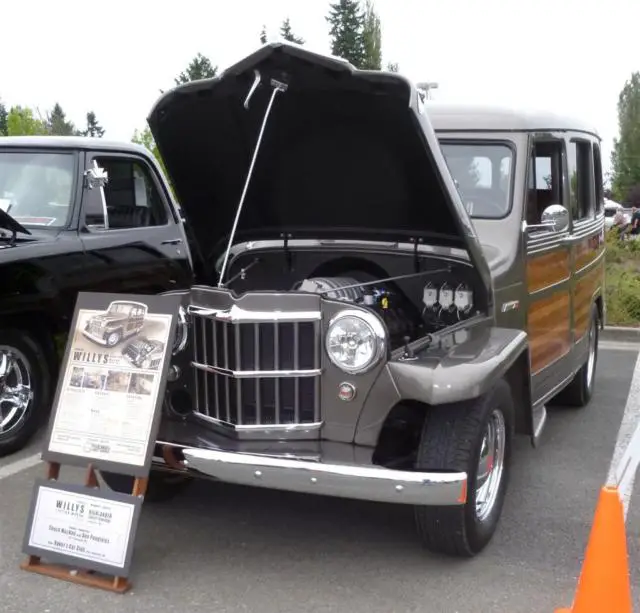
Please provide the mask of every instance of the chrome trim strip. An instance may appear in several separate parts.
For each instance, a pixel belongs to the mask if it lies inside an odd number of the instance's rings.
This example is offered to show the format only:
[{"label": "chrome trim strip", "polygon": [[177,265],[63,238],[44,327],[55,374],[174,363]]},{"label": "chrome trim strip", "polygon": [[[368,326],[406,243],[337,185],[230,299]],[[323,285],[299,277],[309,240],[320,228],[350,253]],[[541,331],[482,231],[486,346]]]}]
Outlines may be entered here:
[{"label": "chrome trim strip", "polygon": [[197,315],[203,317],[207,317],[224,322],[245,322],[249,323],[272,322],[282,322],[291,323],[321,320],[322,316],[320,311],[248,311],[234,304],[229,308],[206,308],[193,305],[189,305],[188,310],[189,314]]},{"label": "chrome trim strip", "polygon": [[259,378],[296,377],[310,377],[322,375],[322,369],[300,370],[274,370],[270,371],[262,370],[246,370],[242,371],[208,365],[192,361],[190,366],[214,374],[218,374],[239,379],[244,378]]},{"label": "chrome trim strip", "polygon": [[194,412],[190,416],[210,426],[221,434],[234,438],[242,440],[284,440],[288,441],[303,440],[316,440],[320,438],[320,432],[324,422],[292,424],[257,425],[236,425],[203,414]]},{"label": "chrome trim strip", "polygon": [[382,467],[339,464],[328,464],[233,452],[189,448],[182,451],[187,469],[230,483],[303,493],[308,493],[379,502],[415,505],[460,505],[466,502],[467,474],[463,472],[417,472],[388,469]]}]

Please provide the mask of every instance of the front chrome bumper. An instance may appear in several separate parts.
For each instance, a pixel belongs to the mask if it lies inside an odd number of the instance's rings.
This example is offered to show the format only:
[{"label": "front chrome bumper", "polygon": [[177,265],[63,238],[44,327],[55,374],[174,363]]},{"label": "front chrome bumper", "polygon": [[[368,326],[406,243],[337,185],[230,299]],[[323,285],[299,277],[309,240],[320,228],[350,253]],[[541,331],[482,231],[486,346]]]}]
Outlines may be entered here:
[{"label": "front chrome bumper", "polygon": [[190,448],[183,450],[185,468],[189,470],[231,483],[304,493],[308,493],[379,502],[415,505],[460,505],[466,503],[467,485],[467,476],[465,472],[443,473],[401,471],[380,467],[322,463],[295,459],[281,458],[237,452]]}]

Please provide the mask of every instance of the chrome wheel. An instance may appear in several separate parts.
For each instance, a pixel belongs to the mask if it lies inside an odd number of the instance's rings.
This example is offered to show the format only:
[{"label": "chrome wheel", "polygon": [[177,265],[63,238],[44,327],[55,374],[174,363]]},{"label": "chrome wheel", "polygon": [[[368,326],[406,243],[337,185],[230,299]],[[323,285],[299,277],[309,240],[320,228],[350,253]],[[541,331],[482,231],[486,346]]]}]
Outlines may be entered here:
[{"label": "chrome wheel", "polygon": [[589,333],[589,352],[586,371],[586,383],[587,389],[591,390],[595,369],[596,345],[596,323],[592,322]]},{"label": "chrome wheel", "polygon": [[498,496],[504,470],[505,445],[506,441],[506,429],[504,416],[500,410],[494,409],[489,417],[481,444],[476,483],[475,509],[478,520],[483,521],[491,514]]},{"label": "chrome wheel", "polygon": [[117,332],[113,332],[108,335],[107,340],[107,346],[112,347],[116,345],[120,339],[120,334]]},{"label": "chrome wheel", "polygon": [[12,347],[0,345],[0,434],[6,434],[19,428],[24,422],[32,405],[33,395],[30,363],[22,352]]}]

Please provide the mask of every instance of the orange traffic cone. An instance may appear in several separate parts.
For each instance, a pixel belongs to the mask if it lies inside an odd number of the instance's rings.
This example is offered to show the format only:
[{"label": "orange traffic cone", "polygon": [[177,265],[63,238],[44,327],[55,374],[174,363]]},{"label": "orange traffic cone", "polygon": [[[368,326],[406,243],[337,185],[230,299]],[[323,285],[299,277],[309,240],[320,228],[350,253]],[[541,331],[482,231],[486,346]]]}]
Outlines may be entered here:
[{"label": "orange traffic cone", "polygon": [[616,487],[605,486],[601,490],[587,547],[585,557],[572,608],[559,609],[555,613],[632,613],[632,606],[624,512],[623,505]]}]

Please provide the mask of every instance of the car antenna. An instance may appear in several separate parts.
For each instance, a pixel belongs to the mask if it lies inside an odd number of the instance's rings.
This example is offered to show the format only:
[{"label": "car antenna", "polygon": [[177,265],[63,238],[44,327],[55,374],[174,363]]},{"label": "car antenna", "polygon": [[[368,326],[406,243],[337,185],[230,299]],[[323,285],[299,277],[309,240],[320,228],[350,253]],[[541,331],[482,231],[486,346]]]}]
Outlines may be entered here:
[{"label": "car antenna", "polygon": [[[238,206],[229,239],[220,273],[218,284],[219,288],[223,286],[223,281],[227,266],[230,253],[235,236],[241,212],[252,176],[255,164],[267,123],[276,95],[282,92],[286,92],[288,85],[282,81],[271,78],[270,83],[272,88],[272,92],[262,122],[251,161]],[[249,103],[261,80],[261,75],[258,70],[254,70],[254,80],[248,93],[243,105],[245,109],[249,109]]]}]

